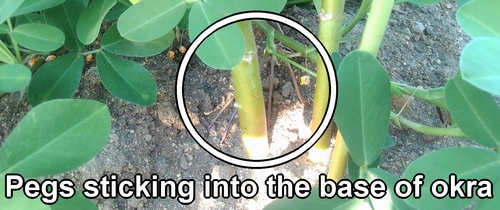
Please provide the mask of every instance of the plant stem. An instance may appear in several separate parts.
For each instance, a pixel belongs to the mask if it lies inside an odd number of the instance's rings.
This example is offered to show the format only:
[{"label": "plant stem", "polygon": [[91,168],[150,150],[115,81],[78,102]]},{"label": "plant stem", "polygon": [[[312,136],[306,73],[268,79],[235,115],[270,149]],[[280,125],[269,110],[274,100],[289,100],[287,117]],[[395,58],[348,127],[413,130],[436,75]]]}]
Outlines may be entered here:
[{"label": "plant stem", "polygon": [[250,21],[244,21],[238,23],[245,37],[247,48],[247,53],[244,58],[231,72],[233,79],[233,83],[235,94],[235,98],[238,105],[238,114],[240,125],[243,147],[248,158],[253,159],[265,159],[269,153],[269,146],[267,132],[266,116],[260,77],[258,58],[256,55],[257,50],[252,25]]},{"label": "plant stem", "polygon": [[341,134],[340,131],[337,131],[336,140],[334,148],[332,154],[330,164],[328,175],[327,177],[330,179],[334,180],[337,182],[343,178],[344,178],[345,167],[346,165],[349,152]]},{"label": "plant stem", "polygon": [[[319,40],[322,42],[329,54],[333,52],[338,52],[339,46],[342,20],[345,1],[343,0],[323,0],[320,15],[318,34]],[[311,130],[315,132],[322,122],[329,102],[329,97],[336,97],[329,92],[330,84],[327,71],[322,59],[316,59],[317,65],[317,69],[316,86],[314,96],[313,113],[312,115]],[[330,124],[326,130],[314,146],[309,152],[309,159],[314,162],[326,162],[325,158],[328,155],[327,150],[329,148],[331,140],[331,126]]]},{"label": "plant stem", "polygon": [[394,2],[394,0],[373,0],[372,5],[375,5],[370,8],[369,17],[366,24],[360,44],[359,49],[367,52],[371,54],[376,57],[388,22],[390,15]]},{"label": "plant stem", "polygon": [[420,124],[409,120],[391,111],[390,113],[391,119],[397,123],[400,123],[418,132],[420,132],[426,134],[441,136],[449,136],[462,137],[466,137],[466,135],[462,132],[460,128],[456,127],[441,128],[437,127],[433,127]]},{"label": "plant stem", "polygon": [[12,34],[13,28],[9,17],[7,20],[7,24],[9,28],[9,35],[11,39],[12,45],[13,45],[17,60],[17,63],[21,63],[22,61],[22,59],[20,53],[19,47],[16,40],[12,37],[11,32]]},{"label": "plant stem", "polygon": [[412,95],[413,93],[413,96],[419,98],[435,105],[443,109],[448,110],[447,106],[445,102],[444,89],[444,87],[441,87],[428,90],[425,90],[421,88],[417,87],[410,86],[403,84],[395,82],[391,82],[393,86],[394,85],[404,90],[404,94],[408,95]]},{"label": "plant stem", "polygon": [[82,52],[81,55],[84,56],[91,54],[95,54],[103,51],[103,48],[98,48],[100,49],[88,51],[86,52]]},{"label": "plant stem", "polygon": [[309,69],[297,63],[291,59],[290,60],[287,56],[273,50],[271,50],[268,52],[283,60],[293,65],[303,71],[311,75],[312,76],[316,77],[316,73]]},{"label": "plant stem", "polygon": [[356,15],[354,18],[346,27],[342,28],[341,33],[341,35],[342,37],[346,35],[364,18],[367,14],[369,10],[371,4],[371,0],[363,0],[361,5],[360,6]]},{"label": "plant stem", "polygon": [[[311,60],[316,61],[319,57],[318,58],[318,53],[307,46],[302,44],[291,38],[283,34],[278,31],[274,31],[274,38],[282,43],[287,46],[303,55],[305,55]],[[264,21],[253,21],[257,26],[267,34],[270,34],[271,30],[276,30],[266,22]]]}]

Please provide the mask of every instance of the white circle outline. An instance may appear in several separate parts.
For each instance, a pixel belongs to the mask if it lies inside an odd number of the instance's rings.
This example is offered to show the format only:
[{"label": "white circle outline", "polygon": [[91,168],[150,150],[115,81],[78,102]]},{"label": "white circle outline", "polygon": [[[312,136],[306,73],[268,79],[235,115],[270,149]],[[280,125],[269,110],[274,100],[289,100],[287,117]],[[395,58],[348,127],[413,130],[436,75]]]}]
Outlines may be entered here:
[{"label": "white circle outline", "polygon": [[[320,41],[308,30],[300,24],[286,17],[271,13],[250,11],[252,12],[244,12],[231,15],[217,21],[211,25],[195,38],[186,52],[179,67],[178,75],[176,81],[176,98],[180,114],[186,128],[199,145],[212,155],[223,161],[237,166],[249,168],[267,168],[280,165],[297,158],[304,153],[317,142],[328,126],[328,122],[332,120],[336,105],[337,95],[336,87],[337,88],[336,78],[333,63],[328,53]],[[312,43],[320,54],[328,73],[330,92],[329,101],[325,115],[316,132],[308,139],[306,143],[293,151],[282,156],[266,159],[252,160],[246,159],[242,159],[225,154],[214,148],[203,139],[194,127],[187,113],[183,96],[183,83],[186,70],[190,60],[198,46],[210,35],[219,29],[227,25],[240,21],[249,19],[269,20],[279,22],[297,30],[307,37]],[[331,94],[335,94],[334,98]],[[334,80],[334,85],[331,84]],[[332,101],[334,101],[331,107]]]}]

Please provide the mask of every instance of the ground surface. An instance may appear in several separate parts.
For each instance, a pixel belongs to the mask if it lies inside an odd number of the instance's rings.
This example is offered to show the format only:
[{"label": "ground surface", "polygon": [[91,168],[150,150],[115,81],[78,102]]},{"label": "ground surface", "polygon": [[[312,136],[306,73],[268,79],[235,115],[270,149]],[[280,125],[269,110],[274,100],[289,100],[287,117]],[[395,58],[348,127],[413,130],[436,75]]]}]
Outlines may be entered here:
[{"label": "ground surface", "polygon": [[[104,102],[109,106],[112,118],[112,131],[107,145],[96,157],[82,167],[67,173],[55,176],[57,178],[70,178],[79,187],[85,179],[98,179],[105,175],[115,173],[121,179],[133,179],[135,174],[141,174],[147,179],[152,174],[158,174],[159,178],[176,180],[191,179],[195,181],[195,201],[189,206],[181,205],[176,198],[158,199],[108,199],[98,198],[93,200],[100,209],[261,209],[270,201],[265,192],[264,181],[269,175],[281,173],[288,179],[295,180],[302,178],[314,185],[318,179],[318,174],[327,172],[327,166],[310,163],[304,155],[295,160],[275,168],[252,170],[233,166],[217,159],[201,148],[188,133],[181,120],[177,110],[175,98],[175,80],[181,55],[172,60],[162,53],[161,55],[139,60],[155,77],[158,87],[158,100],[152,107],[141,107],[117,99],[105,90],[99,79],[94,63],[87,64],[82,80],[75,97],[93,99]],[[459,54],[470,38],[458,27],[455,19],[456,5],[454,1],[446,1],[429,7],[419,7],[406,4],[399,5],[393,10],[378,58],[389,73],[391,80],[427,89],[443,86],[448,79],[453,76],[458,68]],[[273,156],[284,154],[301,145],[309,136],[310,107],[304,106],[297,98],[287,69],[282,65],[276,71],[276,85],[273,96],[273,115],[271,119],[270,133],[272,137],[271,150]],[[194,57],[190,65],[185,82],[186,104],[193,122],[200,133],[205,136],[206,129],[220,108],[231,97],[232,89],[229,73],[210,69]],[[401,128],[391,125],[389,132],[397,144],[382,153],[381,168],[399,176],[413,160],[431,151],[447,147],[459,147],[475,145],[469,140],[424,135],[406,128]],[[205,173],[215,178],[228,180],[236,174],[240,180],[252,179],[259,185],[260,191],[253,199],[203,199],[203,180]],[[225,144],[218,143],[234,108],[230,105],[217,121],[207,142],[226,153],[237,155],[242,153],[238,130],[238,123],[234,123]],[[0,144],[5,139],[20,119],[31,107],[26,105],[25,99],[17,106],[18,93],[6,97],[1,101]],[[434,106],[414,99],[402,115],[414,121],[433,126],[442,126]],[[317,34],[317,19],[315,11],[295,8],[287,8],[283,14],[301,23]],[[299,86],[305,101],[313,103],[314,78],[309,86]],[[359,1],[348,1],[346,7],[346,19],[354,17]],[[357,48],[359,41],[354,41],[341,44],[341,56]],[[268,85],[269,71],[266,65],[262,75],[263,87]],[[359,37],[363,26],[359,24],[348,36]],[[307,74],[295,69],[296,80]],[[402,102],[397,102],[392,110],[398,112]],[[265,46],[261,39],[257,45]],[[264,94],[267,101],[267,87]]]}]

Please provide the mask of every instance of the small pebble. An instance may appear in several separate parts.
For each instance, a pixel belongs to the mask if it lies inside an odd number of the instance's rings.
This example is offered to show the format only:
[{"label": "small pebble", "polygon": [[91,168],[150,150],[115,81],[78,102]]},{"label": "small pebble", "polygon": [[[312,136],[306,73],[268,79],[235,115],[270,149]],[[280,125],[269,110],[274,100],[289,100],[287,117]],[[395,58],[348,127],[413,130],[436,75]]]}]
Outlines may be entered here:
[{"label": "small pebble", "polygon": [[411,27],[412,31],[419,34],[423,34],[424,31],[426,27],[421,22],[415,21],[411,21]]}]

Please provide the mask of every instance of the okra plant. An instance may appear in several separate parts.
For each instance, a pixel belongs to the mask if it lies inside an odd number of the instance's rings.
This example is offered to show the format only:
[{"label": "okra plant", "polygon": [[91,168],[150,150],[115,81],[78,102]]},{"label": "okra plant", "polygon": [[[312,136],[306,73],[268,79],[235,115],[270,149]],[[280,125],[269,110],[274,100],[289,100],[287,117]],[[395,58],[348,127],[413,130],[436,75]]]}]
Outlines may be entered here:
[{"label": "okra plant", "polygon": [[[498,205],[499,199],[493,196],[500,192],[500,156],[498,152],[500,145],[500,134],[499,128],[500,108],[492,95],[499,95],[500,70],[498,60],[500,53],[500,27],[497,20],[500,16],[496,10],[500,5],[498,1],[490,0],[456,1],[460,7],[456,15],[458,24],[473,39],[462,51],[457,75],[448,81],[445,86],[426,90],[390,81],[384,67],[377,61],[376,56],[394,1],[390,0],[363,0],[354,21],[358,21],[369,12],[359,49],[348,53],[341,62],[337,71],[339,89],[338,104],[335,115],[335,122],[339,128],[330,166],[328,178],[338,182],[343,179],[346,164],[350,180],[365,179],[369,181],[382,180],[387,184],[387,194],[382,198],[375,197],[344,199],[337,197],[330,199],[319,198],[318,187],[312,189],[312,193],[307,199],[285,199],[273,201],[266,209],[305,209],[315,205],[320,209],[348,209],[358,208],[363,205],[373,209],[461,209],[475,201],[475,209],[493,209]],[[395,194],[393,187],[399,178],[378,168],[379,157],[383,148],[387,146],[388,139],[387,130],[390,121],[399,126],[403,125],[419,132],[428,134],[467,137],[482,145],[484,148],[447,148],[431,152],[417,159],[407,166],[402,178],[411,181],[419,174],[426,175],[420,190],[422,196],[416,199],[413,195],[403,199]],[[452,125],[446,128],[432,127],[408,120],[390,110],[390,95],[412,95],[451,113]],[[431,194],[431,183],[440,179],[452,186],[452,176],[456,176],[456,181],[468,194],[459,194],[454,198],[447,194],[449,189],[441,188],[437,192],[445,192],[442,199]],[[343,5],[343,0],[323,0],[320,9],[320,26],[322,14],[340,18],[342,13],[327,13],[326,2],[333,2],[337,6]],[[418,5],[428,5],[439,3],[439,0],[410,0],[409,2]],[[473,183],[466,188],[463,183]]]}]

